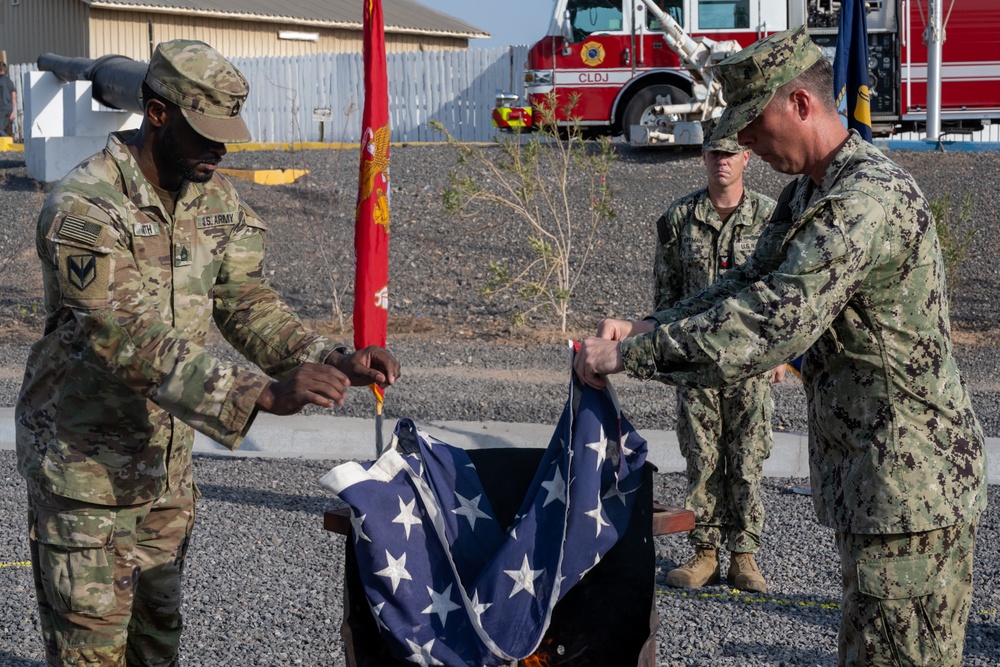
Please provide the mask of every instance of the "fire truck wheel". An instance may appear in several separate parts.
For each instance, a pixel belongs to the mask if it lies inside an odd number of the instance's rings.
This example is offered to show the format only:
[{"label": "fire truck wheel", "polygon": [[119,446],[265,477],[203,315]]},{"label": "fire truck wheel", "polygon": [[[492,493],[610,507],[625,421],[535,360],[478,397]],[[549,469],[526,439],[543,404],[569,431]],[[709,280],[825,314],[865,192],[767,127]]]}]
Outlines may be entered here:
[{"label": "fire truck wheel", "polygon": [[626,108],[622,121],[622,127],[626,140],[630,140],[631,125],[638,125],[659,126],[669,130],[668,126],[677,121],[682,120],[680,116],[674,115],[659,117],[654,114],[652,109],[657,103],[657,98],[661,98],[660,103],[673,104],[687,102],[690,98],[688,94],[676,87],[663,84],[651,86],[641,90],[631,99]]}]

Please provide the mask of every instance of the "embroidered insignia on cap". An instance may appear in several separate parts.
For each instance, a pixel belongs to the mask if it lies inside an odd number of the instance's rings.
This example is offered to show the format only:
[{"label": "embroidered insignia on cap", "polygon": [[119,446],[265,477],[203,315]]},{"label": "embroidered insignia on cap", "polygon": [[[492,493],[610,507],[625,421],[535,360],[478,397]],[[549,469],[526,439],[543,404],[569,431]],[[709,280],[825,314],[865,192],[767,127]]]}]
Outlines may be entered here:
[{"label": "embroidered insignia on cap", "polygon": [[72,255],[67,258],[67,279],[71,285],[81,291],[84,291],[87,287],[93,283],[97,276],[96,256],[92,255]]},{"label": "embroidered insignia on cap", "polygon": [[72,239],[92,246],[96,246],[101,234],[102,228],[100,224],[72,215],[68,215],[63,218],[59,231],[60,237]]}]

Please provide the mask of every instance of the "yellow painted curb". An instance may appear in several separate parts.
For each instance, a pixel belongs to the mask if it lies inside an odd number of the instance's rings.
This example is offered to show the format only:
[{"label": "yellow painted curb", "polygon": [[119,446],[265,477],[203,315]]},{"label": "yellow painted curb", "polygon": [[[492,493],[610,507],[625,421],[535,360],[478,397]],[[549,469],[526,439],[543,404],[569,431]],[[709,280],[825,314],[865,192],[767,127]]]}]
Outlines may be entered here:
[{"label": "yellow painted curb", "polygon": [[276,143],[248,142],[250,143],[232,144],[226,144],[227,152],[255,151],[276,151],[312,150],[329,149],[337,150],[346,149],[350,149],[359,150],[359,144],[353,143],[330,143],[310,142]]},{"label": "yellow painted curb", "polygon": [[288,184],[292,183],[304,175],[308,174],[310,170],[302,169],[281,169],[259,170],[246,170],[225,168],[217,170],[229,176],[250,180],[258,184],[269,185]]},{"label": "yellow painted curb", "polygon": [[23,152],[24,148],[23,144],[14,143],[13,138],[9,137],[0,137],[0,152]]},{"label": "yellow painted curb", "polygon": [[[238,144],[226,144],[227,152],[260,151],[284,151],[307,150],[359,150],[360,145],[356,143],[332,142],[334,143],[306,142],[282,143],[270,143],[251,142]],[[445,141],[439,142],[391,142],[391,146],[395,147],[412,146],[430,146],[447,145]],[[464,146],[492,146],[494,142],[462,142]]]}]

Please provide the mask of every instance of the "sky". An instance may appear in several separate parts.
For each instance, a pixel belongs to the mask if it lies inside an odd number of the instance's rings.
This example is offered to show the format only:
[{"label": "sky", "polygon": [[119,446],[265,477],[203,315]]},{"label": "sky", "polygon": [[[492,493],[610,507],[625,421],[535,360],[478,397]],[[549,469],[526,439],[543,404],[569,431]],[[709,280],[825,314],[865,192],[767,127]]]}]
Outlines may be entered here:
[{"label": "sky", "polygon": [[539,40],[546,32],[555,7],[555,0],[415,0],[421,4],[458,18],[492,35],[490,39],[472,39],[469,44],[473,48],[492,48],[516,44],[531,44]]}]

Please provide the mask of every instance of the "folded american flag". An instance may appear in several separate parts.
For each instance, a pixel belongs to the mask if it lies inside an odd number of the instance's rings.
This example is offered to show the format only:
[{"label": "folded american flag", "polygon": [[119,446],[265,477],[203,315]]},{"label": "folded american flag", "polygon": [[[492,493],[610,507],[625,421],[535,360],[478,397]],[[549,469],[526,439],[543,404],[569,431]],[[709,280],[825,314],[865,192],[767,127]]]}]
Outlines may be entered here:
[{"label": "folded american flag", "polygon": [[565,409],[511,528],[505,532],[498,523],[466,451],[446,444],[418,430],[410,419],[399,419],[390,448],[374,462],[344,464],[328,472],[320,481],[351,506],[353,544],[370,606],[387,646],[397,659],[419,665],[494,666],[531,655],[542,641],[556,602],[592,568],[627,529],[646,454],[646,444],[622,414],[610,388],[601,392],[578,384],[573,380]]}]

